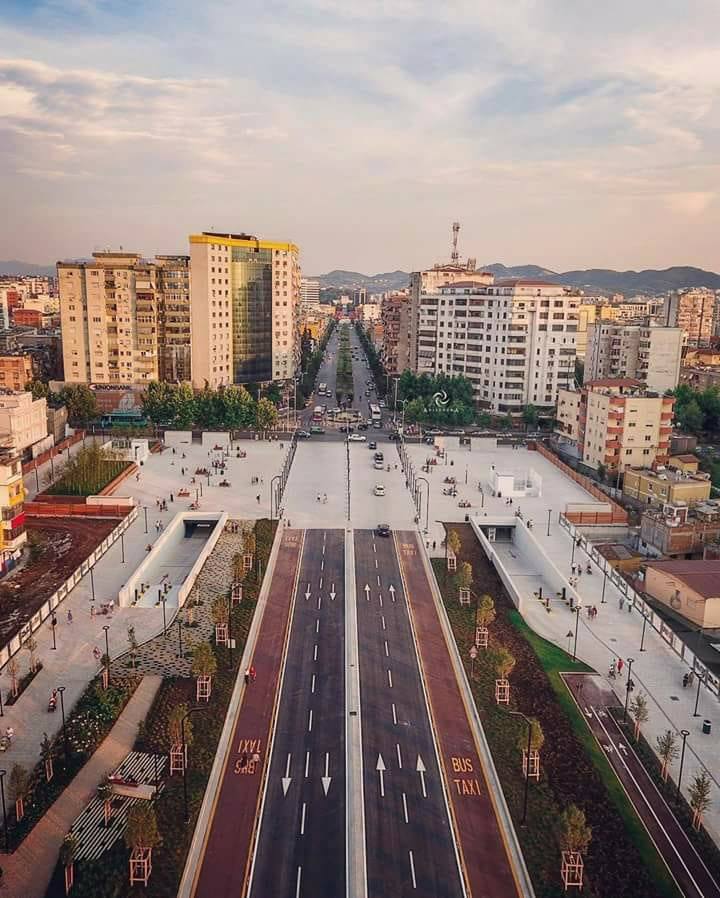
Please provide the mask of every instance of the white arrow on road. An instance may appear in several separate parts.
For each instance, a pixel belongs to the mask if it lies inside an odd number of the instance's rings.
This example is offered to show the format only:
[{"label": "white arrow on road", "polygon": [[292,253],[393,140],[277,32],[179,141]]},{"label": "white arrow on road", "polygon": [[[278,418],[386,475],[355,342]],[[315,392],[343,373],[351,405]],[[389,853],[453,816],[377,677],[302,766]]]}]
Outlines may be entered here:
[{"label": "white arrow on road", "polygon": [[336,596],[335,588],[335,584],[333,582],[332,585],[330,595],[331,600],[334,601]]},{"label": "white arrow on road", "polygon": [[416,771],[419,773],[423,795],[426,799],[427,795],[425,780],[425,776],[426,768],[422,759],[418,754],[416,765]]},{"label": "white arrow on road", "polygon": [[617,747],[623,754],[627,756],[627,748],[625,744],[621,742],[617,743]]},{"label": "white arrow on road", "polygon": [[370,601],[370,588],[368,584],[366,584],[364,588],[364,590],[366,594],[366,600]]},{"label": "white arrow on road", "polygon": [[331,782],[331,778],[329,775],[329,753],[325,753],[325,775],[321,779],[322,784],[325,796],[327,796],[328,792]]},{"label": "white arrow on road", "polygon": [[390,592],[392,597],[392,601],[395,602],[395,589],[393,585],[392,584],[389,588],[389,592]]},{"label": "white arrow on road", "polygon": [[379,754],[376,766],[376,770],[379,772],[380,790],[381,797],[384,797],[385,793],[384,788],[384,771],[387,770],[381,754]]},{"label": "white arrow on road", "polygon": [[291,754],[287,755],[285,776],[281,780],[283,792],[284,796],[286,796],[292,779],[289,774],[290,772]]},{"label": "white arrow on road", "polygon": [[310,589],[310,585],[308,582],[306,589],[305,596],[306,601],[310,599],[311,593]]}]

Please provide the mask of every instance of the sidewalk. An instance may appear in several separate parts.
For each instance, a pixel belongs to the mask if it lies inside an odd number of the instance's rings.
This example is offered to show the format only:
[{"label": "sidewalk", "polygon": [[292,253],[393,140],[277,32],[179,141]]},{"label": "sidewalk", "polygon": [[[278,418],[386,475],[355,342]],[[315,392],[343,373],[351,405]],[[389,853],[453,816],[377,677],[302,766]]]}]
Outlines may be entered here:
[{"label": "sidewalk", "polygon": [[43,898],[57,862],[60,845],[74,820],[93,796],[96,788],[102,777],[114,770],[133,747],[139,722],[145,719],[162,681],[159,676],[145,676],[108,735],[90,759],[13,854],[3,858],[2,865],[5,874],[1,891],[15,898]]}]

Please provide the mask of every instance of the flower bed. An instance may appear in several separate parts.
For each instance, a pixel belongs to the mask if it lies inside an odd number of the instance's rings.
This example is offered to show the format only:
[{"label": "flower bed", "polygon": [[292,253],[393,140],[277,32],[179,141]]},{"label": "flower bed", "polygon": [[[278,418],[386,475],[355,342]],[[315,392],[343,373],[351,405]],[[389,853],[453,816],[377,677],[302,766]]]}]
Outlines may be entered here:
[{"label": "flower bed", "polygon": [[[472,563],[476,592],[492,595],[498,616],[490,628],[490,648],[479,650],[474,666],[473,693],[512,817],[519,825],[525,784],[521,767],[521,742],[526,729],[522,719],[514,718],[494,703],[496,670],[492,661],[492,650],[504,645],[518,662],[511,676],[510,707],[538,719],[546,738],[540,753],[541,779],[530,783],[527,826],[516,828],[537,898],[555,898],[562,893],[559,843],[553,824],[571,803],[584,810],[593,835],[585,861],[585,896],[623,898],[676,898],[680,895],[620,785],[563,684],[558,672],[589,669],[584,665],[573,662],[565,652],[532,633],[510,601],[469,526],[455,526],[463,543],[458,561]],[[474,640],[474,606],[459,606],[456,590],[441,560],[433,563],[460,654],[470,677],[469,650]]]}]

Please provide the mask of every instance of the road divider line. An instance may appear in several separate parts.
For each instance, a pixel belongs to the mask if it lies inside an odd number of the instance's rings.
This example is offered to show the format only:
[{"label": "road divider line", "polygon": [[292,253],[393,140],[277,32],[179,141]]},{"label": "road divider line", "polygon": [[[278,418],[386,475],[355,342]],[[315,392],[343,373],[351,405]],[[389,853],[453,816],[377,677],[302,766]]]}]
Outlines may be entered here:
[{"label": "road divider line", "polygon": [[397,719],[396,706],[394,702],[391,706],[392,710],[393,724],[397,726]]},{"label": "road divider line", "polygon": [[314,674],[313,673],[311,680],[311,693],[314,694],[315,690],[316,675]]},{"label": "road divider line", "polygon": [[313,660],[316,661],[317,661],[318,651],[318,646],[316,643],[314,646]]},{"label": "road divider line", "polygon": [[402,768],[402,760],[401,749],[399,743],[396,743],[396,750],[398,761],[398,765],[401,770]]},{"label": "road divider line", "polygon": [[389,688],[393,688],[392,677],[392,673],[390,669],[387,670],[387,675]]},{"label": "road divider line", "polygon": [[406,795],[403,791],[402,796],[402,800],[404,816],[405,823],[409,825],[409,820],[407,802]]},{"label": "road divider line", "polygon": [[310,751],[306,751],[305,762],[305,769],[304,774],[305,778],[308,778],[309,774],[310,755]]},{"label": "road divider line", "polygon": [[301,881],[302,867],[298,866],[297,870],[296,885],[295,898],[299,898],[300,894],[301,885]]},{"label": "road divider line", "polygon": [[302,807],[301,817],[300,830],[300,835],[304,835],[305,828],[306,810],[306,804],[307,803],[303,802]]},{"label": "road divider line", "polygon": [[413,889],[417,890],[417,885],[415,869],[413,851],[411,850],[407,853],[409,853],[409,859],[410,867]]},{"label": "road divider line", "polygon": [[387,630],[386,629],[386,624],[384,616],[381,616],[381,622],[383,631]]},{"label": "road divider line", "polygon": [[316,633],[319,633],[319,626],[320,624],[319,617],[316,621]]},{"label": "road divider line", "polygon": [[389,650],[387,640],[384,640],[384,648],[386,657],[389,657]]},{"label": "road divider line", "polygon": [[308,732],[312,732],[313,714],[313,710],[311,709],[309,710],[308,727]]}]

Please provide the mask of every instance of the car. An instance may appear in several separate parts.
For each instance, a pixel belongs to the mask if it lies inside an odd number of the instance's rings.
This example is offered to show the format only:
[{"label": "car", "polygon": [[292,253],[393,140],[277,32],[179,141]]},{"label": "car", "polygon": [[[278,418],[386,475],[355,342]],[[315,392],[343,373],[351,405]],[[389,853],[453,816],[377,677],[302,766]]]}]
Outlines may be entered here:
[{"label": "car", "polygon": [[429,445],[433,445],[435,440],[434,436],[428,434],[424,436],[422,442],[425,444]]},{"label": "car", "polygon": [[377,497],[385,497],[385,488],[383,484],[377,483],[374,488],[374,495]]},{"label": "car", "polygon": [[398,442],[402,440],[402,435],[396,432],[392,432],[394,433],[390,433],[388,439],[391,441]]},{"label": "car", "polygon": [[355,429],[353,425],[349,425],[345,424],[341,425],[339,429],[341,433],[352,433]]},{"label": "car", "polygon": [[297,433],[297,438],[301,439],[305,439],[310,438],[311,434],[311,433],[305,430],[298,430]]},{"label": "car", "polygon": [[382,427],[382,421],[377,420],[373,422],[373,427],[377,429],[381,429]]},{"label": "car", "polygon": [[321,427],[318,425],[311,425],[310,430],[310,434],[324,434],[325,430]]},{"label": "car", "polygon": [[369,426],[366,422],[362,422],[357,425],[357,429],[360,430],[367,430]]},{"label": "car", "polygon": [[377,445],[376,441],[372,440],[368,443],[368,449],[373,450],[377,449]]},{"label": "car", "polygon": [[390,537],[391,533],[390,526],[384,522],[377,524],[375,532],[377,536],[386,537]]},{"label": "car", "polygon": [[357,442],[365,442],[367,437],[363,434],[355,433],[351,433],[348,437],[348,441]]},{"label": "car", "polygon": [[378,404],[380,408],[386,408],[386,402],[384,399],[380,399]]}]

